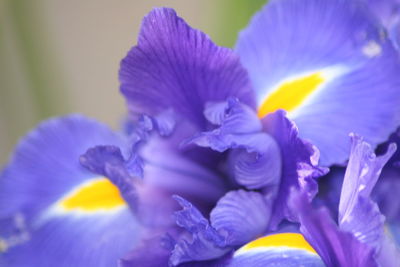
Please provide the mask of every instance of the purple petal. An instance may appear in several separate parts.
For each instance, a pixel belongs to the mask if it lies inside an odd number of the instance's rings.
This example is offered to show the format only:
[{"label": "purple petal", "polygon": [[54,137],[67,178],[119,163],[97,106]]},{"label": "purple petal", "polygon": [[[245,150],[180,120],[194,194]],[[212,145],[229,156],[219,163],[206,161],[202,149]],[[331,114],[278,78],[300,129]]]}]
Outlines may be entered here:
[{"label": "purple petal", "polygon": [[211,226],[216,229],[219,233],[225,237],[227,244],[233,246],[242,245],[264,234],[267,228],[271,211],[271,207],[263,198],[262,194],[255,192],[249,192],[242,190],[231,191],[219,200],[216,206],[212,211],[210,215]]},{"label": "purple petal", "polygon": [[[154,181],[152,176],[156,176],[162,174],[162,169],[157,169],[155,173],[144,172],[143,180],[133,176],[130,172],[131,169],[136,170],[142,168],[142,161],[137,162],[137,151],[133,151],[130,161],[126,161],[122,156],[118,148],[110,146],[98,146],[87,151],[81,158],[81,163],[90,170],[98,174],[106,176],[115,184],[130,207],[142,224],[148,227],[162,227],[174,225],[171,216],[176,207],[176,203],[170,199],[171,193],[164,187]],[[172,172],[171,180],[177,177],[183,179],[187,176]],[[132,158],[134,163],[139,166],[132,164]],[[150,164],[150,168],[154,167]],[[179,191],[177,187],[175,191]]]},{"label": "purple petal", "polygon": [[395,144],[390,145],[388,151],[384,155],[377,157],[374,153],[372,147],[359,136],[353,134],[351,135],[352,143],[350,159],[347,167],[342,188],[341,201],[339,207],[339,214],[340,221],[349,213],[351,213],[353,206],[356,202],[355,200],[359,195],[368,199],[375,185],[384,166],[397,149]]},{"label": "purple petal", "polygon": [[[114,156],[119,163],[119,168],[122,172],[126,169],[124,177],[137,176],[143,171],[143,179],[141,183],[141,191],[149,201],[158,197],[150,196],[158,191],[158,195],[169,198],[173,194],[178,194],[189,199],[197,205],[211,207],[226,191],[226,186],[224,180],[215,173],[212,169],[205,166],[188,156],[187,151],[181,151],[176,147],[182,137],[179,131],[183,128],[181,124],[174,129],[174,133],[167,135],[174,123],[169,120],[174,118],[174,114],[168,112],[162,114],[157,118],[151,118],[144,116],[136,122],[131,122],[131,127],[130,135],[133,140],[134,145],[127,161],[117,155],[119,153],[103,149],[106,155],[103,155],[104,159],[109,159],[110,156]],[[114,162],[104,162],[102,157],[92,153],[93,157],[92,164],[102,164],[106,167]],[[167,127],[160,133],[160,123]],[[204,156],[204,153],[198,153],[199,157]],[[158,205],[160,210],[163,205]],[[171,201],[167,200],[166,203]]]},{"label": "purple petal", "polygon": [[318,190],[318,186],[315,179],[327,173],[327,169],[323,168],[317,166],[319,158],[319,150],[311,144],[298,137],[298,130],[295,124],[286,117],[284,111],[280,110],[265,117],[263,121],[265,129],[270,135],[274,137],[280,148],[282,156],[282,172],[278,195],[274,205],[274,210],[271,219],[271,228],[276,228],[283,218],[290,218],[290,209],[288,205],[288,201],[290,196],[292,187],[300,188],[306,191],[310,200],[315,196]]},{"label": "purple petal", "polygon": [[[204,112],[207,119],[210,117],[206,114],[210,114],[210,110],[213,111],[218,110],[222,111],[221,106],[222,103],[225,103],[225,107],[223,113],[223,120],[220,120],[221,130],[224,133],[241,134],[245,134],[249,133],[258,132],[263,128],[260,122],[253,109],[246,105],[242,103],[237,99],[233,98],[229,98],[226,102],[218,103],[214,104],[208,103]],[[209,122],[215,123],[213,120]]]},{"label": "purple petal", "polygon": [[[212,148],[214,150],[221,152],[231,149],[229,160],[229,165],[235,179],[239,184],[251,189],[258,189],[266,186],[270,186],[276,188],[279,183],[281,170],[281,164],[280,151],[278,146],[273,138],[267,134],[262,132],[262,126],[255,113],[247,106],[238,102],[237,100],[231,99],[226,104],[224,112],[222,112],[222,104],[208,105],[208,110],[205,111],[206,114],[215,114],[209,116],[212,122],[219,122],[220,127],[212,131],[198,134],[188,141],[188,143],[193,143],[199,146]],[[223,115],[218,115],[215,112],[223,113]]]},{"label": "purple petal", "polygon": [[293,190],[291,196],[290,204],[297,217],[297,219],[300,224],[300,230],[306,239],[317,252],[327,266],[355,267],[370,266],[378,266],[373,256],[374,253],[371,247],[362,243],[351,234],[340,230],[331,218],[327,209],[314,210],[309,201],[307,195],[303,192]]},{"label": "purple petal", "polygon": [[204,104],[209,101],[222,101],[230,97],[237,97],[244,103],[254,107],[254,96],[246,72],[241,66],[238,57],[229,49],[216,46],[204,33],[191,28],[180,18],[176,14],[174,10],[165,8],[159,8],[152,11],[144,18],[137,46],[133,47],[122,62],[119,75],[121,84],[121,90],[126,98],[131,112],[143,112],[155,115],[171,108],[178,114],[201,127],[206,123],[203,114]]},{"label": "purple petal", "polygon": [[183,208],[181,211],[176,212],[176,221],[178,225],[186,229],[191,234],[191,238],[182,238],[177,243],[170,258],[170,263],[172,266],[176,266],[182,263],[196,261],[201,261],[219,258],[231,250],[230,248],[226,248],[224,239],[209,223],[200,212],[189,202],[180,197],[176,196],[174,197]]},{"label": "purple petal", "polygon": [[205,118],[211,123],[215,125],[219,125],[220,126],[224,121],[230,110],[230,106],[233,104],[232,101],[225,101],[221,102],[207,102],[205,106],[204,113]]},{"label": "purple petal", "polygon": [[162,189],[173,194],[178,194],[191,200],[196,199],[208,204],[214,205],[217,200],[225,193],[227,189],[223,179],[213,171],[190,159],[186,154],[180,153],[171,141],[172,136],[166,139],[153,134],[149,139],[147,143],[142,146],[138,152],[144,161],[144,182],[149,185]]},{"label": "purple petal", "polygon": [[352,134],[352,149],[350,158],[343,183],[340,199],[339,210],[339,222],[342,227],[352,229],[353,227],[349,224],[353,216],[352,213],[357,211],[358,201],[367,201],[370,197],[371,192],[375,185],[384,166],[396,150],[396,146],[393,144],[389,146],[389,150],[384,155],[377,157],[368,143],[364,142],[362,138]]},{"label": "purple petal", "polygon": [[173,111],[174,110],[170,109],[158,114],[155,118],[155,119],[159,134],[162,136],[167,136],[171,135],[175,127],[176,121],[176,113],[175,115]]},{"label": "purple petal", "polygon": [[[112,266],[121,257],[134,246],[138,239],[140,231],[136,220],[124,202],[108,210],[101,207],[91,210],[79,210],[89,205],[103,202],[104,194],[99,193],[96,198],[89,198],[83,203],[78,203],[81,207],[65,208],[63,205],[66,198],[88,185],[93,185],[98,181],[103,182],[107,180],[84,169],[79,163],[79,156],[89,148],[101,144],[124,147],[126,142],[105,126],[95,121],[76,115],[47,120],[42,123],[34,130],[24,137],[16,149],[13,157],[0,178],[0,235],[8,250],[0,255],[0,266],[59,266],[63,267],[72,266],[82,267],[107,265]],[[118,191],[109,183],[107,192],[113,192]],[[110,198],[120,197],[115,195],[106,195]]]},{"label": "purple petal", "polygon": [[[393,152],[393,144],[383,146],[389,150],[382,154],[383,148],[378,149],[383,156],[376,157],[372,150],[371,146],[366,143],[359,136],[352,136],[353,142],[352,152],[346,175],[342,169],[336,169],[334,173],[323,179],[326,190],[322,200],[324,204],[328,203],[333,213],[338,214],[339,199],[342,205],[341,215],[342,217],[344,212],[348,212],[343,222],[339,221],[341,229],[352,233],[360,241],[367,244],[374,249],[374,255],[378,263],[382,266],[393,266],[399,256],[395,245],[390,236],[396,238],[395,226],[399,216],[400,202],[396,201],[400,184],[398,170],[390,166],[384,167],[381,177],[373,191],[373,202],[370,197],[370,193],[379,175],[380,170]],[[384,218],[383,214],[387,217],[387,221],[384,225]],[[343,184],[343,176],[347,179]],[[379,209],[374,201],[375,201],[379,204]],[[343,199],[339,198],[342,192]]]},{"label": "purple petal", "polygon": [[[321,165],[343,164],[348,159],[350,146],[348,136],[349,132],[355,132],[365,137],[368,142],[375,146],[387,140],[388,136],[400,125],[400,99],[399,95],[400,79],[400,61],[396,50],[375,18],[360,1],[276,0],[268,3],[252,20],[249,26],[241,34],[238,42],[237,49],[243,64],[247,69],[257,94],[258,106],[262,105],[268,97],[272,97],[271,93],[281,90],[283,85],[294,81],[298,82],[307,77],[315,77],[317,85],[311,85],[304,81],[298,86],[289,86],[290,90],[283,92],[280,98],[272,104],[279,102],[276,107],[288,110],[288,117],[294,120],[300,130],[300,137],[310,140],[321,151]],[[309,90],[313,91],[297,104],[292,106],[287,106],[292,95],[298,96]]]},{"label": "purple petal", "polygon": [[168,266],[168,262],[173,246],[173,242],[166,237],[157,236],[152,238],[144,240],[132,251],[120,260],[119,265],[121,267],[133,267],[138,266],[143,267]]},{"label": "purple petal", "polygon": [[[240,148],[232,150],[229,155],[228,162],[230,168],[237,183],[249,189],[255,189],[266,188],[270,193],[272,199],[276,196],[281,177],[281,171],[280,152],[276,145],[275,141],[267,135],[259,134],[263,137],[269,137],[265,138],[253,139],[255,140],[254,144],[270,145],[263,153],[249,152],[249,150]],[[256,135],[251,136],[256,138]]]},{"label": "purple petal", "polygon": [[[353,233],[359,241],[367,244],[374,249],[379,260],[379,253],[384,248],[381,246],[386,245],[386,250],[390,248],[390,243],[385,241],[384,228],[384,218],[375,202],[371,200],[370,195],[375,185],[384,166],[396,150],[396,144],[389,145],[388,150],[384,155],[377,157],[368,143],[364,142],[362,138],[352,134],[352,146],[350,158],[343,183],[339,206],[339,227],[345,231]],[[400,255],[392,254],[392,263]]]},{"label": "purple petal", "polygon": [[[114,146],[96,146],[96,147],[89,149],[85,154],[80,157],[80,163],[91,172],[104,176],[111,180],[118,188],[125,200],[134,211],[137,209],[138,195],[133,183],[133,176],[128,170],[128,162],[125,161],[121,153],[120,149]],[[133,169],[135,174],[142,174],[142,161],[135,156],[133,156],[135,165]]]}]

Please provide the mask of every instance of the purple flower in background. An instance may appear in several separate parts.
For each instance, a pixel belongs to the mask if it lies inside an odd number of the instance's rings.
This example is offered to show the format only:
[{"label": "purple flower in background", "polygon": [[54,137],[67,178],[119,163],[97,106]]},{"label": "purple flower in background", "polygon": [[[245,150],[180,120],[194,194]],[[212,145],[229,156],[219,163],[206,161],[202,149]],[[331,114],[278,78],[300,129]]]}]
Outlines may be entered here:
[{"label": "purple flower in background", "polygon": [[[400,170],[398,167],[399,155],[399,150],[397,150],[382,170],[379,181],[377,183],[371,195],[372,200],[377,203],[381,212],[385,217],[385,233],[391,237],[400,246],[400,220],[399,216],[400,206],[400,200],[397,196],[400,184]],[[330,174],[320,179],[324,182],[319,185],[323,188],[322,189],[318,197],[318,201],[321,202],[329,208],[330,212],[336,216],[339,216],[339,201],[343,182],[344,168],[334,168]],[[390,148],[390,144],[395,143],[399,148],[400,142],[398,131],[392,135],[386,143],[378,147],[377,152],[379,154],[384,154]]]},{"label": "purple flower in background", "polygon": [[[376,203],[371,200],[370,195],[383,166],[394,152],[393,144],[383,156],[375,157],[372,150],[379,144],[385,142],[400,124],[400,59],[378,18],[362,2],[338,0],[273,0],[256,14],[246,29],[241,33],[235,50],[217,46],[203,33],[188,26],[172,9],[162,8],[154,9],[144,18],[137,45],[132,48],[122,62],[120,72],[121,91],[127,102],[129,118],[122,132],[114,132],[98,122],[76,115],[52,119],[42,123],[22,140],[0,178],[0,264],[7,266],[114,266],[118,261],[121,266],[305,266],[392,266],[397,248],[383,232],[383,218]],[[327,209],[312,211],[312,202],[318,191],[318,182],[333,164],[345,165],[350,156],[339,201],[338,226],[331,222]],[[364,136],[369,145],[356,136],[351,146],[347,137],[352,131]]]},{"label": "purple flower in background", "polygon": [[400,0],[366,0],[366,2],[369,6],[371,10],[385,27],[387,29],[387,33],[392,40],[397,49],[399,48],[400,34]]},{"label": "purple flower in background", "polygon": [[384,217],[381,213],[378,206],[371,198],[372,191],[384,166],[396,150],[396,145],[392,143],[385,154],[377,157],[373,152],[370,145],[357,136],[353,135],[351,153],[341,189],[338,211],[338,226],[334,223],[330,217],[329,211],[325,208],[317,211],[313,210],[309,203],[304,200],[303,191],[293,197],[292,205],[300,223],[300,230],[307,240],[316,250],[327,266],[397,266],[397,260],[400,255],[399,251],[395,244],[384,230]]}]

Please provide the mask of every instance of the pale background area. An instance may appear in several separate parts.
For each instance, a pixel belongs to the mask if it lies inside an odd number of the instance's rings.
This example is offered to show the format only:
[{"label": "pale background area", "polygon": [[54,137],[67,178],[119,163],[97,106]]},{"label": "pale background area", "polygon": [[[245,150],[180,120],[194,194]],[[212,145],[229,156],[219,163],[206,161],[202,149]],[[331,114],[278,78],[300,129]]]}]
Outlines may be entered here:
[{"label": "pale background area", "polygon": [[131,47],[135,44],[142,17],[155,6],[166,6],[175,8],[180,16],[184,18],[190,25],[207,33],[220,45],[233,46],[238,30],[245,26],[251,14],[266,1],[254,0],[179,0],[173,1],[135,0],[0,0],[0,167],[5,163],[18,139],[41,120],[48,117],[71,113],[80,113],[97,119],[117,129],[122,116],[126,113],[124,100],[119,93],[118,84],[118,70],[120,61]]}]

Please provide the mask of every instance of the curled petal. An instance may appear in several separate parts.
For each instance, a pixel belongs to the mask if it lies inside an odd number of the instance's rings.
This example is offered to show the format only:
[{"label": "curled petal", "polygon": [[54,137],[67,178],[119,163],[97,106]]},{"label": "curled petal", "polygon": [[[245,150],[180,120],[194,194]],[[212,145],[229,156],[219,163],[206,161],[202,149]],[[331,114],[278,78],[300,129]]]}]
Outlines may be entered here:
[{"label": "curled petal", "polygon": [[178,225],[186,229],[190,233],[190,237],[179,240],[175,246],[169,261],[172,266],[176,266],[182,263],[196,261],[204,261],[219,258],[231,250],[230,248],[225,247],[225,243],[224,239],[209,223],[200,212],[191,203],[180,197],[176,196],[174,197],[183,208],[181,211],[176,212],[176,221]]},{"label": "curled petal", "polygon": [[267,229],[269,221],[269,216],[271,212],[271,205],[265,201],[262,194],[255,192],[249,192],[243,190],[231,191],[219,200],[216,206],[212,211],[210,215],[211,226],[226,238],[226,244],[233,246],[242,245],[264,234]]},{"label": "curled petal", "polygon": [[271,146],[261,154],[254,152],[250,152],[245,149],[236,149],[230,152],[228,161],[231,171],[237,183],[244,186],[249,189],[259,189],[267,186],[272,198],[276,196],[281,177],[281,173],[280,152],[276,145],[276,143],[271,137],[265,138],[267,135],[260,134],[263,138],[257,141],[263,142],[264,146],[269,145]]},{"label": "curled petal", "polygon": [[281,168],[281,158],[280,150],[275,140],[269,135],[263,132],[261,123],[254,112],[247,106],[234,99],[229,99],[226,104],[223,115],[217,115],[217,108],[220,113],[223,106],[220,104],[209,105],[208,107],[212,111],[206,110],[205,114],[212,113],[212,122],[219,121],[220,127],[212,131],[199,134],[190,139],[187,143],[193,143],[199,146],[208,147],[219,152],[223,152],[230,149],[229,165],[235,179],[238,183],[250,189],[258,189],[267,186],[276,187],[280,180]]}]

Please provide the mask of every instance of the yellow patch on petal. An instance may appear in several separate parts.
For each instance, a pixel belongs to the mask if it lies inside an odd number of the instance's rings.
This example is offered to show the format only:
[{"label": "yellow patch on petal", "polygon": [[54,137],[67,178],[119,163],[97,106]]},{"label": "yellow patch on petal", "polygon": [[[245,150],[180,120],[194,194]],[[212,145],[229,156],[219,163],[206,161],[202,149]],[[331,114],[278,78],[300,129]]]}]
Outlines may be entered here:
[{"label": "yellow patch on petal", "polygon": [[59,202],[59,206],[62,210],[67,211],[75,211],[75,210],[87,212],[106,211],[125,206],[125,201],[121,196],[119,191],[117,187],[111,183],[108,179],[104,178],[92,180],[84,184],[76,189]]},{"label": "yellow patch on petal", "polygon": [[259,107],[258,112],[258,117],[262,118],[262,117],[279,109],[283,109],[289,112],[294,110],[297,108],[327,80],[323,72],[316,72],[311,74],[298,78],[292,80],[286,81],[280,85],[274,90],[266,98]]},{"label": "yellow patch on petal", "polygon": [[263,237],[255,240],[247,244],[238,250],[237,253],[241,253],[249,251],[255,249],[261,249],[266,248],[264,249],[283,247],[305,250],[314,254],[317,254],[315,250],[311,246],[304,238],[301,234],[295,233],[278,233],[280,234],[275,234]]}]

